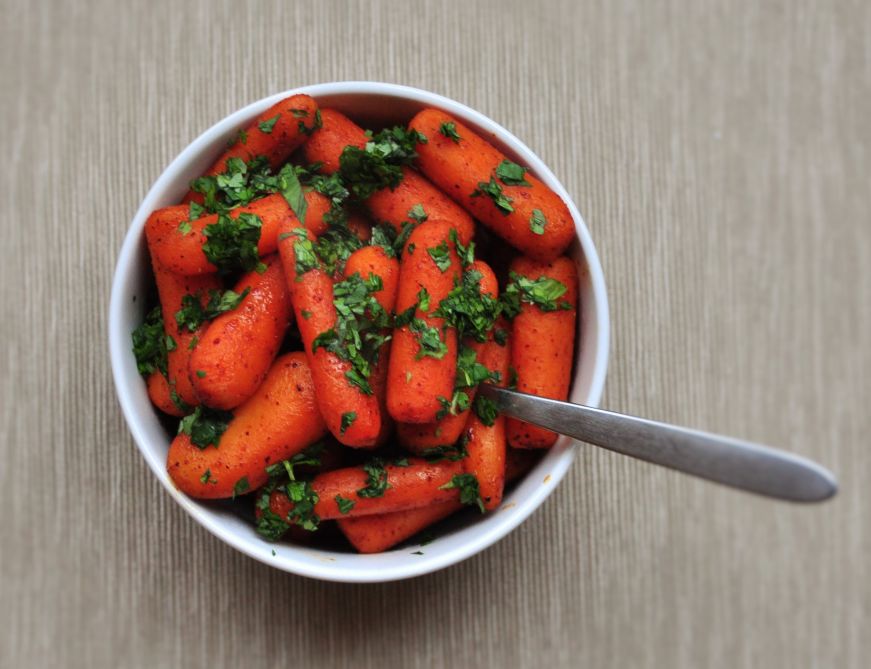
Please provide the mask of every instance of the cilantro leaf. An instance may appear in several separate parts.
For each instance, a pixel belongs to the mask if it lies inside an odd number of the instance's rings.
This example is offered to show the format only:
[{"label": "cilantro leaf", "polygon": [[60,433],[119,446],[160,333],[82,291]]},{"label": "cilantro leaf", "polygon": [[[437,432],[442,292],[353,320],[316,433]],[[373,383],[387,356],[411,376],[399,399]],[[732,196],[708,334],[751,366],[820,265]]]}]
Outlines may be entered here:
[{"label": "cilantro leaf", "polygon": [[477,506],[481,513],[486,512],[480,494],[479,483],[475,475],[466,473],[454,475],[451,481],[439,487],[439,489],[459,489],[459,501],[463,504],[468,505]]},{"label": "cilantro leaf", "polygon": [[566,293],[567,287],[557,280],[543,276],[533,280],[510,271],[509,281],[501,298],[503,312],[510,318],[515,317],[520,311],[521,301],[537,306],[541,311],[550,312],[560,309],[565,310],[572,310],[572,305],[567,301],[558,302],[559,298]]},{"label": "cilantro leaf", "polygon": [[213,319],[223,313],[236,309],[250,292],[250,288],[246,288],[239,294],[232,290],[221,291],[213,289],[209,291],[210,298],[204,307],[198,297],[189,294],[182,297],[182,307],[175,315],[176,322],[180,330],[186,329],[191,332],[195,331],[205,322]]},{"label": "cilantro leaf", "polygon": [[464,388],[470,388],[478,385],[479,383],[491,380],[492,375],[489,369],[478,361],[475,349],[467,346],[461,346],[457,359],[457,363],[455,387],[459,389]]},{"label": "cilantro leaf", "polygon": [[496,176],[506,185],[517,186],[531,186],[531,184],[525,180],[525,173],[529,170],[507,159],[504,159],[497,167],[495,171]]},{"label": "cilantro leaf", "polygon": [[363,149],[353,146],[345,147],[340,157],[339,174],[352,193],[359,199],[367,199],[375,192],[384,188],[395,188],[401,181],[403,176],[402,167],[411,163],[417,155],[415,149],[416,143],[426,143],[426,137],[413,130],[406,130],[402,125],[383,130],[371,138]]},{"label": "cilantro leaf", "polygon": [[247,212],[240,214],[234,219],[224,214],[219,214],[217,222],[206,226],[202,232],[207,238],[207,242],[203,244],[202,249],[207,259],[218,268],[218,271],[225,274],[239,270],[250,271],[256,268],[260,262],[258,247],[261,232],[262,222],[258,216]]},{"label": "cilantro leaf", "polygon": [[354,232],[345,224],[334,224],[329,227],[327,231],[320,235],[315,243],[315,251],[323,262],[325,270],[328,274],[334,275],[342,271],[349,255],[364,245]]},{"label": "cilantro leaf", "polygon": [[547,222],[542,210],[535,208],[537,209],[533,209],[531,217],[529,222],[531,231],[536,234],[543,235],[545,230],[545,226]]},{"label": "cilantro leaf", "polygon": [[409,210],[408,215],[409,220],[414,222],[418,224],[425,222],[428,218],[428,217],[421,203],[416,204]]},{"label": "cilantro leaf", "polygon": [[314,243],[309,239],[307,230],[304,228],[295,228],[290,234],[297,238],[293,243],[295,262],[295,271],[298,282],[301,276],[307,272],[320,267],[320,262],[315,251]]},{"label": "cilantro leaf", "polygon": [[353,425],[357,417],[356,412],[346,412],[341,415],[341,421],[340,434],[345,434],[346,430]]},{"label": "cilantro leaf", "polygon": [[271,491],[264,491],[259,497],[256,503],[256,507],[260,512],[255,528],[256,532],[269,541],[276,541],[284,535],[291,525],[270,509],[269,502]]},{"label": "cilantro leaf", "polygon": [[293,211],[300,223],[304,223],[307,209],[307,202],[297,173],[293,165],[287,164],[280,170],[275,179],[275,188],[283,197]]},{"label": "cilantro leaf", "polygon": [[315,531],[318,527],[320,519],[313,510],[320,499],[308,481],[290,481],[285,487],[286,492],[294,507],[288,514],[287,520],[309,531]]},{"label": "cilantro leaf", "polygon": [[144,321],[132,332],[132,350],[135,357],[138,371],[141,375],[147,376],[158,369],[165,377],[167,373],[167,353],[169,349],[167,345],[170,338],[166,336],[160,307],[156,305],[146,316]]},{"label": "cilantro leaf", "polygon": [[201,406],[197,406],[191,414],[181,419],[179,426],[178,433],[188,435],[192,444],[202,450],[211,445],[218,446],[222,434],[226,431],[233,416],[232,412],[212,409]]},{"label": "cilantro leaf", "polygon": [[426,250],[440,271],[443,273],[450,268],[451,264],[450,250],[446,241],[442,241],[438,246],[429,248]]},{"label": "cilantro leaf", "polygon": [[232,499],[235,499],[235,497],[249,491],[250,489],[250,485],[247,477],[244,476],[238,480],[234,486],[232,493]]},{"label": "cilantro leaf", "polygon": [[470,397],[466,391],[455,387],[450,400],[440,396],[436,397],[442,406],[436,414],[436,420],[440,420],[449,415],[455,416],[467,410],[470,406]]},{"label": "cilantro leaf", "polygon": [[380,458],[374,458],[368,463],[362,466],[367,475],[366,487],[360,489],[356,492],[357,496],[363,498],[373,498],[382,497],[387,489],[391,487],[388,481],[388,475],[383,462]]},{"label": "cilantro leaf", "polygon": [[439,133],[448,138],[459,144],[461,138],[456,129],[456,123],[452,122],[445,122],[441,123],[439,129]]},{"label": "cilantro leaf", "polygon": [[434,315],[444,318],[448,324],[456,329],[459,337],[469,336],[482,343],[486,341],[487,336],[501,312],[503,306],[498,299],[481,291],[482,274],[475,270],[464,272],[462,279],[441,302]]},{"label": "cilantro leaf", "polygon": [[473,405],[473,409],[478,417],[485,425],[490,426],[494,424],[499,413],[496,404],[488,398],[478,394],[475,398]]},{"label": "cilantro leaf", "polygon": [[424,357],[431,357],[437,359],[442,359],[448,350],[446,343],[442,340],[438,328],[427,324],[427,322],[420,318],[413,318],[409,326],[410,331],[415,334],[419,345],[419,350],[416,356],[418,360]]},{"label": "cilantro leaf", "polygon": [[471,195],[471,197],[487,196],[491,199],[498,210],[502,212],[506,216],[514,210],[511,204],[512,198],[504,194],[501,186],[491,177],[489,182],[479,182],[478,187]]},{"label": "cilantro leaf", "polygon": [[338,508],[339,512],[343,515],[349,513],[353,509],[355,505],[355,501],[345,498],[338,494],[334,498]]},{"label": "cilantro leaf", "polygon": [[453,445],[446,445],[427,448],[422,451],[421,456],[429,462],[438,462],[443,460],[456,461],[462,460],[469,455],[467,448],[468,438],[464,435]]},{"label": "cilantro leaf", "polygon": [[266,134],[271,134],[274,127],[276,123],[280,118],[281,114],[280,113],[275,116],[267,120],[258,123],[258,129],[262,132]]},{"label": "cilantro leaf", "polygon": [[463,245],[460,241],[456,229],[450,229],[449,236],[454,245],[462,267],[467,267],[475,261],[475,241],[470,241],[468,245]]}]

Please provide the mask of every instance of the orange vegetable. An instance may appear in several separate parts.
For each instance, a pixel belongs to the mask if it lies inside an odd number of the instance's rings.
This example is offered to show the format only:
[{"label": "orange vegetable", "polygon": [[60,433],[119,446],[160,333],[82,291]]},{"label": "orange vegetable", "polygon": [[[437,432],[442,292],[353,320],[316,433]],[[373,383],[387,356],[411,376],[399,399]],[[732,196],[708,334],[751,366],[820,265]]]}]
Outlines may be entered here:
[{"label": "orange vegetable", "polygon": [[183,276],[172,273],[161,265],[154,257],[152,252],[152,265],[160,301],[165,331],[174,343],[174,349],[168,352],[167,368],[169,385],[183,402],[193,407],[199,403],[189,377],[188,366],[191,349],[202,333],[202,328],[197,333],[179,329],[175,315],[182,307],[182,300],[187,295],[196,295],[204,304],[208,299],[209,290],[220,289],[221,283],[217,276],[213,274],[194,276]]},{"label": "orange vegetable", "polygon": [[285,277],[277,255],[265,260],[268,269],[261,274],[255,271],[244,275],[233,289],[238,294],[249,291],[236,308],[220,315],[209,324],[191,355],[189,365],[190,377],[196,393],[204,405],[220,409],[232,409],[252,396],[266,375],[282,342],[292,316],[292,307]]},{"label": "orange vegetable", "polygon": [[[487,141],[446,113],[435,109],[424,109],[413,118],[408,126],[428,137],[428,142],[417,146],[418,157],[417,164],[423,174],[491,230],[526,255],[544,261],[552,260],[564,252],[574,238],[575,233],[574,224],[567,206],[559,196],[538,179],[527,172],[521,178],[529,185],[518,185],[508,177],[509,184],[500,179],[496,170],[507,159],[504,154]],[[501,189],[501,195],[508,198],[501,208],[497,206],[494,198],[480,192],[480,183],[491,184],[491,188]],[[445,123],[452,123],[459,140],[444,135],[440,130]]]},{"label": "orange vegetable", "polygon": [[[420,424],[408,423],[398,423],[397,428],[397,436],[401,444],[413,453],[422,454],[428,449],[454,444],[459,439],[467,422],[469,410],[468,409],[454,414],[449,414],[433,422]],[[481,274],[480,287],[482,293],[494,297],[498,297],[498,284],[497,279],[491,268],[482,261],[478,260],[469,265],[466,271],[475,271]],[[464,344],[475,350],[478,362],[492,368],[483,358],[486,354],[487,344],[468,339]],[[473,387],[465,390],[471,403],[474,399],[477,390]]]},{"label": "orange vegetable", "polygon": [[[153,254],[170,270],[179,274],[192,275],[217,272],[217,268],[208,260],[202,248],[208,240],[204,233],[206,227],[218,222],[218,214],[207,215],[195,220],[187,222],[189,229],[184,225],[180,230],[179,225],[187,220],[188,207],[180,205],[158,210],[151,215],[146,224],[146,235]],[[230,212],[229,217],[235,219],[244,212],[259,216],[262,224],[257,252],[262,256],[274,253],[277,247],[277,237],[280,225],[292,217],[296,220],[291,209],[282,195],[272,194]],[[313,226],[319,220],[316,211],[312,214]]]},{"label": "orange vegetable", "polygon": [[[225,151],[205,174],[209,177],[226,171],[228,159],[235,157],[247,162],[258,156],[265,156],[273,170],[279,168],[299,146],[303,144],[315,125],[318,107],[314,99],[307,95],[299,94],[283,99],[258,116],[256,120],[241,132],[231,147]],[[185,203],[192,201],[203,202],[202,195],[190,190],[184,199]]]},{"label": "orange vegetable", "polygon": [[357,551],[366,554],[383,552],[409,538],[431,525],[451,515],[463,507],[459,501],[448,501],[399,512],[371,515],[349,518],[341,518],[337,520],[338,527]]},{"label": "orange vegetable", "polygon": [[[506,442],[505,419],[501,414],[496,416],[491,426],[481,419],[476,411],[469,411],[464,433],[468,455],[462,461],[466,473],[472,474],[478,479],[480,494],[486,510],[496,509],[501,502],[505,479]],[[486,351],[482,356],[482,362],[492,372],[498,372],[500,380],[495,385],[505,386],[509,375],[510,353],[509,344],[501,345],[491,338],[484,346]]]},{"label": "orange vegetable", "polygon": [[[385,188],[375,193],[365,201],[364,205],[375,221],[389,223],[398,233],[410,219],[409,212],[417,205],[421,205],[429,220],[449,220],[457,230],[460,242],[467,245],[474,235],[474,224],[471,217],[459,206],[420,174],[409,168],[403,168],[403,179],[396,188]],[[314,133],[303,149],[304,157],[309,163],[320,162],[324,173],[331,174],[339,170],[341,154],[346,146],[365,147],[368,139],[363,129],[341,113],[330,109],[324,109],[322,113],[323,127]]]},{"label": "orange vegetable", "polygon": [[[392,417],[399,422],[426,423],[433,422],[443,405],[439,398],[449,402],[453,394],[457,356],[457,341],[455,329],[445,326],[444,319],[434,316],[434,312],[459,279],[460,267],[453,243],[449,241],[452,224],[445,221],[428,221],[415,228],[409,237],[401,260],[399,288],[395,311],[400,314],[415,306],[413,323],[395,328],[391,348],[387,388],[387,406]],[[423,289],[427,292],[429,303],[426,310],[420,307],[419,296]],[[444,270],[440,269],[431,252],[442,259]],[[430,345],[422,346],[428,340]]]},{"label": "orange vegetable", "polygon": [[[420,459],[409,459],[408,466],[385,465],[387,486],[380,495],[370,497],[360,491],[373,489],[371,477],[363,467],[351,467],[339,469],[317,475],[311,483],[311,489],[319,496],[313,512],[321,520],[328,520],[402,511],[431,505],[435,503],[455,501],[459,498],[458,488],[441,488],[450,483],[453,477],[462,473],[461,464],[447,460],[433,463]],[[284,519],[294,506],[280,489],[273,493],[270,499],[270,509]],[[337,496],[354,504],[342,514]]]},{"label": "orange vegetable", "polygon": [[518,449],[510,447],[506,449],[505,475],[506,481],[510,482],[520,478],[525,475],[538,463],[544,451],[532,449]]},{"label": "orange vegetable", "polygon": [[[317,402],[329,430],[342,444],[357,448],[375,447],[381,428],[381,419],[378,398],[373,394],[366,394],[359,387],[352,384],[347,375],[353,368],[353,364],[323,347],[312,350],[314,341],[319,335],[335,328],[338,318],[334,303],[333,280],[320,266],[298,275],[296,269],[297,260],[295,246],[298,240],[289,224],[280,235],[284,237],[278,244],[297,322],[317,391]],[[309,241],[314,238],[309,231]]]},{"label": "orange vegetable", "polygon": [[[512,262],[510,270],[533,281],[542,277],[557,280],[566,287],[566,292],[556,302],[569,304],[571,308],[544,312],[538,306],[522,301],[520,312],[513,320],[511,338],[511,361],[516,372],[517,390],[543,397],[561,400],[567,400],[571,378],[578,292],[578,276],[574,262],[565,256],[548,263],[541,263],[522,256]],[[516,448],[549,448],[556,440],[557,434],[510,417],[507,421],[508,444]]]},{"label": "orange vegetable", "polygon": [[149,398],[154,406],[166,414],[178,417],[185,415],[172,400],[171,395],[171,388],[166,378],[160,371],[154,371],[147,377],[146,381]]},{"label": "orange vegetable", "polygon": [[293,352],[277,358],[262,384],[251,398],[238,408],[216,447],[210,446],[201,449],[194,445],[187,434],[179,433],[171,443],[167,459],[168,472],[177,487],[191,497],[215,499],[230,497],[262,486],[268,479],[265,467],[291,457],[324,436],[326,428],[317,408],[310,371],[303,352]]}]

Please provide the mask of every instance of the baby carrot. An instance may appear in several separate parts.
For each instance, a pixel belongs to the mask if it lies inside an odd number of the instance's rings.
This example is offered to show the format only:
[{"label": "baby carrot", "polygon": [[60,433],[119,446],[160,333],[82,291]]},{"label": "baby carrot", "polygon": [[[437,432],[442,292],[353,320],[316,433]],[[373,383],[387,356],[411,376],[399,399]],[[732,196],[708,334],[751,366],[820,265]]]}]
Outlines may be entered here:
[{"label": "baby carrot", "polygon": [[448,501],[399,512],[369,515],[349,518],[338,518],[337,523],[338,527],[352,545],[358,552],[366,554],[383,552],[409,538],[431,525],[451,515],[462,508],[460,501]]},{"label": "baby carrot", "polygon": [[471,215],[523,253],[538,260],[549,261],[563,253],[575,236],[574,224],[567,206],[558,195],[522,167],[507,159],[501,151],[451,116],[437,109],[426,109],[416,114],[408,127],[422,133],[429,141],[417,145],[417,164],[422,173],[468,211]]},{"label": "baby carrot", "polygon": [[[168,473],[177,487],[192,497],[208,499],[228,498],[261,487],[268,479],[266,466],[291,457],[324,436],[326,429],[316,405],[311,375],[303,352],[293,352],[277,358],[262,384],[251,398],[236,410],[227,424],[224,416],[196,415],[188,430],[180,432],[171,443],[167,459]],[[216,445],[205,443],[219,434]]]},{"label": "baby carrot", "polygon": [[[420,455],[429,449],[454,444],[462,433],[467,422],[469,410],[465,409],[456,413],[450,413],[434,422],[421,424],[401,423],[397,424],[397,436],[401,444],[412,452]],[[467,272],[477,272],[480,276],[479,287],[480,293],[494,298],[498,297],[498,281],[493,271],[484,261],[476,260],[467,267]],[[492,368],[483,358],[489,344],[476,341],[470,337],[462,343],[475,351],[477,362]],[[476,386],[463,389],[471,405],[475,397]],[[488,336],[492,341],[492,333]]]},{"label": "baby carrot", "polygon": [[[207,171],[205,175],[210,176],[222,173],[227,170],[227,161],[232,158],[238,158],[246,162],[258,156],[265,156],[274,170],[280,167],[287,159],[307,138],[317,125],[317,103],[308,95],[300,94],[283,99],[258,116],[254,122],[239,133],[234,142]],[[191,190],[184,199],[185,203],[192,201],[202,202],[202,195]]]},{"label": "baby carrot", "polygon": [[[548,263],[541,263],[525,257],[518,257],[511,264],[512,282],[505,290],[519,296],[519,311],[513,320],[511,336],[511,362],[516,374],[517,390],[535,395],[561,400],[567,400],[572,369],[578,290],[578,277],[574,262],[565,256]],[[508,443],[515,448],[550,448],[558,436],[554,433],[512,418],[507,420]]]},{"label": "baby carrot", "polygon": [[154,406],[166,414],[178,417],[184,416],[184,412],[172,401],[171,388],[167,379],[160,371],[155,370],[147,377],[146,381],[149,398]]},{"label": "baby carrot", "polygon": [[[203,216],[195,220],[188,220],[188,207],[180,205],[156,211],[146,222],[146,236],[152,252],[162,264],[175,273],[187,275],[213,273],[219,270],[207,257],[204,247],[209,241],[205,228],[219,223],[219,216],[215,214]],[[256,215],[261,223],[257,245],[258,252],[261,256],[276,252],[279,226],[294,215],[283,195],[272,194],[230,212],[229,217],[237,221],[242,215]],[[311,217],[313,221],[319,221],[316,210]]]},{"label": "baby carrot", "polygon": [[457,340],[454,328],[446,326],[445,319],[432,315],[459,279],[460,266],[450,235],[453,227],[449,221],[428,221],[416,227],[409,237],[401,260],[399,288],[396,305],[397,315],[410,315],[411,321],[394,329],[388,373],[387,394],[387,406],[392,417],[399,422],[428,423],[436,419],[445,402],[450,402],[454,389],[457,355]]},{"label": "baby carrot", "polygon": [[[454,477],[463,473],[460,463],[447,460],[435,462],[411,458],[405,466],[393,464],[384,465],[376,461],[363,466],[343,468],[316,475],[309,486],[317,498],[312,511],[320,521],[402,511],[431,505],[435,503],[459,500],[459,488],[449,487]],[[270,499],[270,508],[285,520],[294,506],[280,488]]]},{"label": "baby carrot", "polygon": [[292,317],[292,307],[285,277],[277,255],[265,260],[267,268],[262,274],[256,271],[245,274],[234,287],[234,291],[243,298],[237,307],[220,315],[209,324],[191,355],[189,365],[190,377],[196,393],[203,404],[218,409],[232,409],[251,397],[265,377],[281,344]]},{"label": "baby carrot", "polygon": [[[417,206],[423,207],[423,214],[430,220],[449,220],[457,230],[459,239],[463,245],[468,244],[474,234],[474,224],[471,217],[465,211],[425,178],[411,168],[402,167],[402,181],[394,188],[385,188],[376,192],[365,201],[364,205],[374,220],[390,224],[398,234],[410,219],[410,212]],[[363,149],[369,141],[364,130],[341,113],[330,109],[324,109],[322,113],[323,125],[303,147],[304,158],[310,163],[320,162],[324,173],[331,174],[339,170],[341,154],[347,145]]]},{"label": "baby carrot", "polygon": [[329,430],[342,444],[358,448],[369,448],[375,446],[381,429],[381,420],[378,399],[374,394],[367,378],[362,378],[361,369],[352,362],[350,351],[346,360],[332,344],[341,345],[344,334],[356,329],[349,319],[356,314],[344,314],[341,324],[336,306],[333,280],[320,265],[312,246],[313,237],[310,232],[294,231],[286,225],[279,248],[296,319],[312,373],[319,407]]},{"label": "baby carrot", "polygon": [[157,261],[152,253],[152,265],[161,306],[165,331],[170,343],[167,359],[168,379],[170,387],[182,402],[194,407],[199,403],[189,376],[188,365],[191,352],[203,330],[193,332],[180,328],[175,315],[182,309],[184,296],[191,295],[197,297],[203,304],[207,300],[209,291],[219,289],[222,284],[215,274],[207,274],[196,276],[183,276],[172,273]]}]

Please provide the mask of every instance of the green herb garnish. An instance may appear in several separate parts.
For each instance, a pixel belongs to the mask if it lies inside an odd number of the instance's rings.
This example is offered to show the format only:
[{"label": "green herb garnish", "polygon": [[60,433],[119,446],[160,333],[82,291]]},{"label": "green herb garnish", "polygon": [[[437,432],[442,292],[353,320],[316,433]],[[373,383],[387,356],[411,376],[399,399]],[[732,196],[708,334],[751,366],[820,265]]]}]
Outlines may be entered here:
[{"label": "green herb garnish", "polygon": [[366,486],[356,492],[357,496],[363,498],[373,498],[382,497],[385,493],[387,489],[391,487],[388,481],[388,475],[381,458],[375,458],[368,463],[362,466],[367,475]]},{"label": "green herb garnish", "polygon": [[345,434],[346,430],[353,425],[357,417],[356,412],[346,412],[341,415],[341,419],[340,434]]},{"label": "green herb garnish", "polygon": [[337,494],[334,498],[338,508],[339,512],[344,515],[351,511],[355,505],[355,501],[345,498]]},{"label": "green herb garnish", "polygon": [[271,134],[274,127],[276,123],[280,118],[281,114],[280,113],[275,116],[267,120],[258,123],[258,129],[262,132],[266,134]]},{"label": "green herb garnish", "polygon": [[461,504],[477,506],[481,513],[485,512],[483,501],[480,495],[479,483],[476,477],[472,474],[458,474],[453,476],[450,482],[439,487],[439,489],[458,489],[460,494],[459,496]]},{"label": "green herb garnish", "polygon": [[448,138],[459,144],[461,138],[456,129],[456,124],[453,122],[444,122],[440,124],[439,133]]},{"label": "green herb garnish", "polygon": [[179,426],[178,433],[188,435],[192,444],[202,450],[211,445],[218,447],[221,436],[226,431],[233,416],[232,412],[212,409],[201,406],[197,406],[191,414],[181,419]]},{"label": "green herb garnish", "polygon": [[512,198],[504,194],[501,186],[492,176],[488,182],[479,182],[478,187],[471,195],[471,197],[487,196],[491,199],[498,210],[502,212],[506,216],[514,210],[511,204]]},{"label": "green herb garnish", "polygon": [[531,186],[531,184],[525,180],[525,173],[529,170],[507,159],[504,159],[497,167],[495,171],[496,175],[504,184],[512,186]]},{"label": "green herb garnish", "polygon": [[510,271],[509,276],[509,282],[501,297],[503,312],[510,318],[515,317],[520,311],[520,302],[525,302],[536,306],[544,312],[550,312],[558,310],[569,310],[574,307],[567,301],[557,302],[566,293],[567,287],[557,280],[543,276],[533,280]]},{"label": "green herb garnish", "polygon": [[199,298],[189,294],[182,297],[182,308],[174,315],[180,331],[186,329],[191,332],[195,331],[205,322],[213,319],[222,314],[236,309],[250,292],[250,288],[246,288],[239,294],[232,290],[221,291],[217,290],[210,290],[208,303],[204,307]]},{"label": "green herb garnish", "polygon": [[[147,376],[156,370],[167,376],[167,354],[170,349],[167,344],[171,339],[165,333],[161,308],[156,305],[146,316],[144,321],[132,332],[132,349],[136,360],[137,370],[141,375]],[[171,348],[175,349],[175,343],[173,339]]]}]

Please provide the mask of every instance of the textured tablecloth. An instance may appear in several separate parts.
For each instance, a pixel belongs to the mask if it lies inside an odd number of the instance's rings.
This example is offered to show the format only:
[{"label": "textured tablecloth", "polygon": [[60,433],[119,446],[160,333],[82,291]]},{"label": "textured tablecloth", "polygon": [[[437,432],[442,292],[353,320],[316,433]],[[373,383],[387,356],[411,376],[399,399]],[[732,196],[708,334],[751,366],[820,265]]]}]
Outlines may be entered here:
[{"label": "textured tablecloth", "polygon": [[[317,667],[860,667],[871,653],[871,214],[871,5],[866,2],[472,2],[133,2],[0,0],[0,133],[2,150],[0,301],[0,478],[0,667],[312,666]],[[321,583],[279,572],[241,555],[208,534],[174,504],[151,475],[125,427],[111,381],[106,339],[109,286],[119,246],[141,198],[169,161],[204,128],[248,102],[295,85],[368,78],[423,87],[467,103],[511,129],[550,164],[582,210],[603,260],[612,308],[612,357],[603,406],[774,444],[819,459],[838,473],[843,490],[830,504],[802,508],[745,495],[585,446],[560,489],[522,527],[490,550],[444,572],[396,584],[361,586]]]}]

